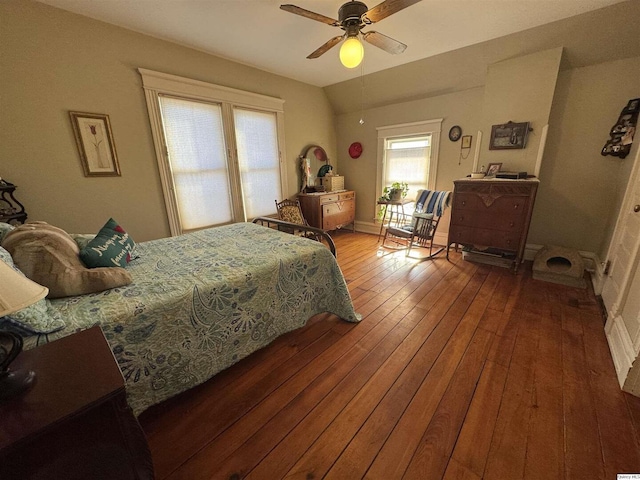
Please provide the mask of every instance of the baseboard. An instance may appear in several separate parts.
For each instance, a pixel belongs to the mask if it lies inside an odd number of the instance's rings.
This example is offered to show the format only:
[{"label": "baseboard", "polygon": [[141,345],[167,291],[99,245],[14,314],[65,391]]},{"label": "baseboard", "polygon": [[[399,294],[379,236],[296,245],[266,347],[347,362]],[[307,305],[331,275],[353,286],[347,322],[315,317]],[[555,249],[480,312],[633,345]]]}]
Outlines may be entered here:
[{"label": "baseboard", "polygon": [[618,315],[617,317],[608,319],[605,325],[605,333],[609,346],[620,386],[622,388],[629,372],[636,358],[632,340],[622,318]]},{"label": "baseboard", "polygon": [[[355,221],[355,229],[359,232],[372,234],[376,235],[380,235],[380,224],[369,222]],[[437,245],[446,246],[448,239],[448,232],[436,232],[434,239],[434,244]],[[384,228],[383,231],[384,234]]]},{"label": "baseboard", "polygon": [[380,225],[372,222],[355,221],[355,230],[362,233],[367,233],[377,235],[379,235],[380,231]]},{"label": "baseboard", "polygon": [[[584,251],[578,251],[585,264],[585,269],[591,273],[591,278],[595,293],[598,295],[602,292],[602,287],[605,277],[602,264],[596,253]],[[380,235],[380,224],[372,222],[355,221],[355,231],[377,235]],[[543,248],[543,245],[533,244],[525,244],[524,260],[533,261],[538,251]],[[448,238],[448,232],[436,232],[434,244],[447,246]]]},{"label": "baseboard", "polygon": [[590,273],[593,287],[596,295],[600,295],[602,291],[606,275],[605,276],[604,269],[604,265],[596,254],[592,252],[591,257],[587,257],[583,256],[585,259],[585,266],[589,260],[593,267],[592,269],[587,267],[587,269]]}]

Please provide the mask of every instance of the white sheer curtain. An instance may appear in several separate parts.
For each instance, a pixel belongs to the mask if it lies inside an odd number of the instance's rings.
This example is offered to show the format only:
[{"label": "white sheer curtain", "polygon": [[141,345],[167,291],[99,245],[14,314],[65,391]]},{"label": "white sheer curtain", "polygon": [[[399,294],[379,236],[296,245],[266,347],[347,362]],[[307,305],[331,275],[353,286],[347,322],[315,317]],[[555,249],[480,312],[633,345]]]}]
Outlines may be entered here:
[{"label": "white sheer curtain", "polygon": [[276,113],[236,108],[234,114],[235,131],[245,217],[249,219],[274,213],[275,209],[275,200],[281,201],[282,196],[280,176],[279,153],[277,130],[277,118]]},{"label": "white sheer curtain", "polygon": [[182,230],[191,230],[232,221],[232,213],[224,134],[222,126],[222,109],[219,105],[161,96],[160,103],[171,169]]},{"label": "white sheer curtain", "polygon": [[394,182],[406,182],[409,186],[408,198],[414,197],[419,189],[426,189],[428,184],[431,149],[431,135],[405,138],[389,139],[386,142],[385,151],[384,186],[389,186]]},{"label": "white sheer curtain", "polygon": [[285,163],[281,160],[284,147],[284,100],[268,96],[140,68],[156,155],[171,234],[178,235],[186,231],[235,222],[250,220],[254,217],[275,213],[275,200],[281,200],[288,190]]}]

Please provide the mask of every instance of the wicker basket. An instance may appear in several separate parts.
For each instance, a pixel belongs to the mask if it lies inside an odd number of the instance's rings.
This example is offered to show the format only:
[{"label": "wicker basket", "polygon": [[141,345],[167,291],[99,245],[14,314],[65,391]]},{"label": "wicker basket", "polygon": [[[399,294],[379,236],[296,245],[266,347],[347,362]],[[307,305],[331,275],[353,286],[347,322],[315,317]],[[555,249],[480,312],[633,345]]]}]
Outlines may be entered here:
[{"label": "wicker basket", "polygon": [[325,176],[321,178],[321,182],[327,192],[330,192],[340,190],[344,190],[344,176]]}]

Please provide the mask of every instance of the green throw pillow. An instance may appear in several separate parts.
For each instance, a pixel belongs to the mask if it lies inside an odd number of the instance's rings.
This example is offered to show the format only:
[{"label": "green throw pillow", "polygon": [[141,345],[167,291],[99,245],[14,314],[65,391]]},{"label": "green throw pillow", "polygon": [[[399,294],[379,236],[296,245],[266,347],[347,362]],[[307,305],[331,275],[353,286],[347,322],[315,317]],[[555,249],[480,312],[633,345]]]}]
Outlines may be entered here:
[{"label": "green throw pillow", "polygon": [[[6,316],[1,318],[31,334],[45,334],[52,333],[61,329],[66,326],[64,321],[58,312],[52,308],[49,300],[45,299],[41,299],[32,305]],[[21,271],[14,265],[12,257],[6,249],[0,247],[0,261],[3,261],[19,273],[23,275]]]},{"label": "green throw pillow", "polygon": [[136,244],[125,231],[112,217],[98,233],[95,238],[88,243],[80,252],[80,258],[88,268],[103,267],[125,267],[133,257]]}]

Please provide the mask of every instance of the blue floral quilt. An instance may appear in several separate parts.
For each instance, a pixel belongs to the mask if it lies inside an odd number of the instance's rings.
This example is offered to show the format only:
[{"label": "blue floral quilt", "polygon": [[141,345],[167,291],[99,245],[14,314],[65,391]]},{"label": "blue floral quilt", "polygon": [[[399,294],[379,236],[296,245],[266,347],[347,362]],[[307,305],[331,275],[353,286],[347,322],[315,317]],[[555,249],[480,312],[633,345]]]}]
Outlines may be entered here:
[{"label": "blue floral quilt", "polygon": [[323,312],[330,312],[347,321],[356,322],[361,318],[354,310],[344,278],[333,255],[320,243],[250,223],[240,223],[137,244],[138,257],[126,267],[135,280],[131,285],[94,294],[51,300],[52,306],[61,313],[67,325],[63,330],[50,334],[25,338],[25,347],[31,347],[97,324],[101,326],[125,377],[129,404],[137,415],[147,408],[203,382],[287,332],[303,326],[311,316]]}]

